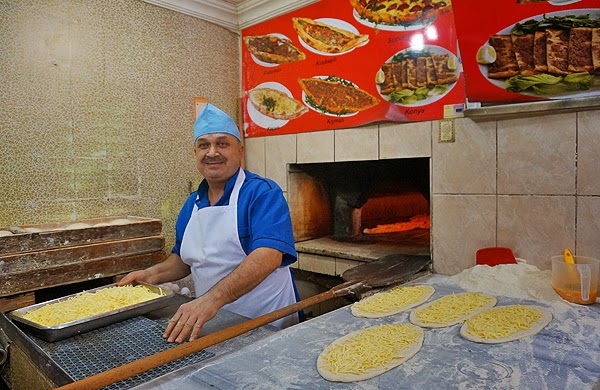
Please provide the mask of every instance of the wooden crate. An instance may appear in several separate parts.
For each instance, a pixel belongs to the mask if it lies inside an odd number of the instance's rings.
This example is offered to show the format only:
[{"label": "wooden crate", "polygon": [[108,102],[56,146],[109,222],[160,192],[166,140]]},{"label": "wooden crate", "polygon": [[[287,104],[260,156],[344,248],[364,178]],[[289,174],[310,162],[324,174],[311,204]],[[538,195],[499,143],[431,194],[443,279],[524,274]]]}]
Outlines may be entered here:
[{"label": "wooden crate", "polygon": [[[19,229],[28,229],[32,231],[0,237],[0,311],[12,310],[35,303],[35,291],[48,288],[125,274],[134,270],[143,269],[162,261],[167,257],[163,250],[165,241],[161,233],[162,224],[160,220],[135,217],[112,217],[51,224],[20,226]],[[119,225],[110,223],[120,220]],[[120,224],[126,219],[126,223]]]},{"label": "wooden crate", "polygon": [[[14,231],[25,231],[6,236],[0,236],[0,255],[74,246],[139,237],[161,235],[162,223],[159,219],[153,219],[129,216],[117,216],[111,217],[33,225],[18,226]],[[10,231],[10,227],[2,227],[0,231]],[[76,228],[82,224],[88,225],[88,227]]]}]

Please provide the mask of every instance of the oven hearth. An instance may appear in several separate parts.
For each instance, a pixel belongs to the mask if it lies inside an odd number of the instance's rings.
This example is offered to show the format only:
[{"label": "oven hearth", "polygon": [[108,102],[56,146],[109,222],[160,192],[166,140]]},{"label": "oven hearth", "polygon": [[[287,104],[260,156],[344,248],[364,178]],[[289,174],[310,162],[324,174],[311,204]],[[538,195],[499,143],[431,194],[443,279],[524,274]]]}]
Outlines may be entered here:
[{"label": "oven hearth", "polygon": [[429,158],[423,158],[290,165],[290,177],[288,197],[296,241],[296,248],[300,252],[360,261],[373,261],[391,254],[415,254],[430,255],[429,204]]}]

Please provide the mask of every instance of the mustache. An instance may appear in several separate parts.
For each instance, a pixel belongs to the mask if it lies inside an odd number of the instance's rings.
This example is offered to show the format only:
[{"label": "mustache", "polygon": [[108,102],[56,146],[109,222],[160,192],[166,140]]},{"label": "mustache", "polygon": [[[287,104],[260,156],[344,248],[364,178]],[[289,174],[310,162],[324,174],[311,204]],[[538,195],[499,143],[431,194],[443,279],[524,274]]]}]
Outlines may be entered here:
[{"label": "mustache", "polygon": [[221,157],[204,157],[203,162],[206,163],[223,163],[227,160]]}]

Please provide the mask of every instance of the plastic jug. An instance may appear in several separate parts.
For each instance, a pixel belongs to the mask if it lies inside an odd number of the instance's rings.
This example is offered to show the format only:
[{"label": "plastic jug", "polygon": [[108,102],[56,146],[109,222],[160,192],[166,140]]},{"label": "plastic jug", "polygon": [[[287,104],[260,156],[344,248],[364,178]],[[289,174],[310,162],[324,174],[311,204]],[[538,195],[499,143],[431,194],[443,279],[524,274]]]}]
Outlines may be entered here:
[{"label": "plastic jug", "polygon": [[597,298],[598,284],[600,261],[594,258],[579,256],[574,256],[575,264],[566,263],[563,256],[552,256],[552,287],[562,298],[570,302],[581,304],[591,304],[595,302]]}]

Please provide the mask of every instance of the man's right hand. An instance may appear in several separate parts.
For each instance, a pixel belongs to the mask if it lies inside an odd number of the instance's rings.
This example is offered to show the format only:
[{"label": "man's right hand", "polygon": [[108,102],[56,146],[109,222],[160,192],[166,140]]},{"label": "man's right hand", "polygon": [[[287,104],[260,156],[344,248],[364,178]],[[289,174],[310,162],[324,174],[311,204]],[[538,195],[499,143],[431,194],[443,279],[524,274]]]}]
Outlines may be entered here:
[{"label": "man's right hand", "polygon": [[150,277],[150,273],[146,270],[137,270],[139,271],[135,271],[131,272],[125,276],[119,281],[117,283],[118,286],[122,286],[124,285],[131,284],[135,281],[145,282],[146,283],[150,283],[149,279]]}]

